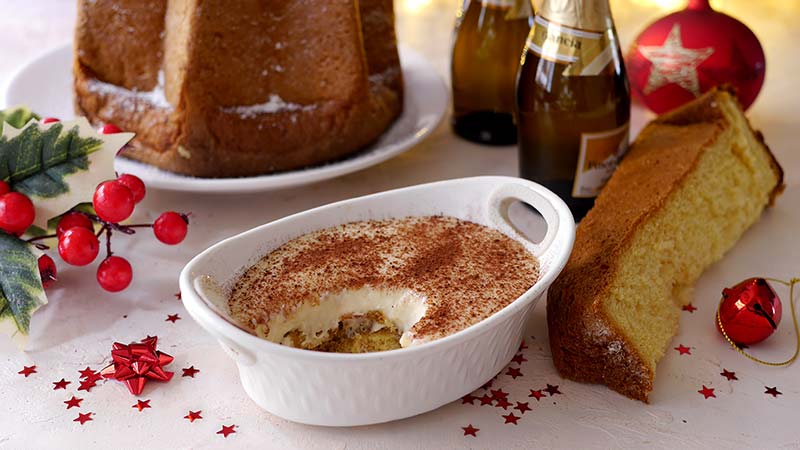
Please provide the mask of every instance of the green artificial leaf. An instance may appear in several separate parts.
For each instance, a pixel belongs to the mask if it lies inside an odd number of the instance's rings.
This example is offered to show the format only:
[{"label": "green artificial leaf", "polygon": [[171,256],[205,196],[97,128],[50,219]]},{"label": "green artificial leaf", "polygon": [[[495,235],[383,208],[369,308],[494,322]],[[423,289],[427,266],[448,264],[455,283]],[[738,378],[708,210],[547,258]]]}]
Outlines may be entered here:
[{"label": "green artificial leaf", "polygon": [[64,122],[55,122],[44,125],[32,120],[20,129],[8,122],[0,136],[0,179],[8,182],[12,189],[28,196],[36,206],[36,218],[34,225],[40,229],[47,229],[48,221],[91,199],[97,185],[103,181],[116,178],[113,163],[116,152],[133,137],[132,133],[102,135],[92,128],[85,118]]},{"label": "green artificial leaf", "polygon": [[0,110],[0,132],[2,132],[3,126],[4,123],[8,123],[16,128],[21,128],[27,124],[30,120],[39,120],[40,117],[25,107],[16,107],[3,110]]},{"label": "green artificial leaf", "polygon": [[47,303],[47,299],[42,284],[38,268],[38,260],[42,253],[32,245],[16,237],[0,231],[0,331],[10,335],[20,346],[24,346],[29,332],[31,316],[37,309]]}]

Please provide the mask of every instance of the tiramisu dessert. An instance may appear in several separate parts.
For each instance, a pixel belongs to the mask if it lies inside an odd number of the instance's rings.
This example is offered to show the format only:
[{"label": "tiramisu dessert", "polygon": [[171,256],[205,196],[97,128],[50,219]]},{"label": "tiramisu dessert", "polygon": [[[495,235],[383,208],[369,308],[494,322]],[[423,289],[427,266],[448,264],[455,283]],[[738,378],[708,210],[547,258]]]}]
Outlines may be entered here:
[{"label": "tiramisu dessert", "polygon": [[319,351],[357,353],[388,350],[417,345],[455,333],[494,314],[526,292],[538,280],[538,262],[520,243],[491,228],[450,217],[431,216],[373,221],[355,222],[321,230],[295,238],[270,253],[243,273],[230,290],[229,303],[230,313],[241,325],[268,340],[290,346]]}]

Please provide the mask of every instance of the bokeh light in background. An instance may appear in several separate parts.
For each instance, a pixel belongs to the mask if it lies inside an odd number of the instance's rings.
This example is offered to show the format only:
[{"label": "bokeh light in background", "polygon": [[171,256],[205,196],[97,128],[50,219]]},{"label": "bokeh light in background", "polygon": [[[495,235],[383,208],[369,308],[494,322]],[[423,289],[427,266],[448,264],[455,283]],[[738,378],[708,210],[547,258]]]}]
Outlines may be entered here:
[{"label": "bokeh light in background", "polygon": [[434,3],[438,0],[400,0],[399,5],[399,13],[403,13],[413,15],[418,14],[423,12]]}]

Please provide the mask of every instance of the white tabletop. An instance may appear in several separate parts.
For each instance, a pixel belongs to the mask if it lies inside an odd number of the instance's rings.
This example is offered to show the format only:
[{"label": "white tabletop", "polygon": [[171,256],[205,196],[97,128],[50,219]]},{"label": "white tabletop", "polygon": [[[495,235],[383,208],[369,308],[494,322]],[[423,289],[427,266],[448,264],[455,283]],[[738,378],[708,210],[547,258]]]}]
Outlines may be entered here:
[{"label": "white tabletop", "polygon": [[[800,399],[800,366],[778,369],[755,365],[731,350],[714,329],[713,316],[721,289],[750,276],[763,275],[786,279],[800,274],[797,228],[800,223],[800,182],[796,170],[800,165],[796,138],[800,104],[796,85],[799,3],[779,0],[723,0],[711,3],[747,22],[761,39],[768,57],[766,85],[749,114],[786,170],[787,191],[721,262],[709,269],[696,286],[693,304],[699,309],[682,313],[681,331],[671,346],[687,345],[691,354],[670,350],[660,365],[650,405],[630,400],[601,387],[561,380],[551,363],[543,301],[534,312],[522,356],[499,375],[491,388],[507,393],[512,406],[465,404],[460,400],[421,416],[382,425],[344,429],[312,427],[290,423],[260,410],[241,389],[236,367],[215,341],[193,322],[176,298],[178,272],[190,258],[217,240],[286,215],[340,199],[429,181],[475,175],[516,175],[516,147],[492,148],[471,144],[454,137],[445,121],[428,140],[402,156],[362,172],[307,187],[252,195],[220,196],[151,191],[133,219],[152,220],[162,210],[192,211],[194,219],[186,243],[168,249],[147,235],[117,239],[116,251],[132,260],[135,273],[132,287],[118,295],[104,293],[94,282],[94,268],[61,268],[59,283],[49,294],[50,303],[34,317],[28,352],[19,352],[8,339],[0,338],[0,448],[221,448],[228,447],[293,448],[397,448],[666,447],[800,447],[797,406]],[[4,85],[17,67],[40,52],[70,40],[75,14],[73,0],[4,0],[0,23],[3,34],[3,56],[0,60],[0,85]],[[128,342],[158,334],[160,349],[174,356],[175,379],[166,384],[150,383],[140,399],[151,401],[148,409],[131,408],[137,402],[121,384],[109,380],[87,391],[78,391],[78,370],[105,366],[113,341]],[[447,78],[451,27],[458,0],[397,0],[400,39],[425,54]],[[647,21],[681,5],[681,0],[620,0],[611,2],[623,42],[626,46]],[[793,337],[786,303],[783,325],[775,336],[752,350],[773,360],[792,352]],[[545,388],[557,384],[560,394],[530,397],[531,391]],[[84,399],[79,407],[67,409],[64,402],[73,395]],[[193,366],[201,371],[193,377],[181,377],[181,369]],[[63,378],[71,382],[65,390],[54,390],[52,383]],[[72,420],[91,411],[93,420],[82,425]],[[27,378],[17,373],[32,364],[38,371]],[[216,434],[225,425],[235,425],[235,435]],[[719,375],[724,369],[735,372],[738,380],[730,381]],[[183,417],[201,409],[202,419],[191,422]],[[647,118],[637,109],[634,121],[637,129]],[[715,396],[707,399],[697,390],[713,387]],[[765,387],[776,387],[782,394],[776,397],[765,394]],[[462,426],[480,429],[472,436],[466,436]],[[178,314],[181,319],[171,324],[166,315]]]}]

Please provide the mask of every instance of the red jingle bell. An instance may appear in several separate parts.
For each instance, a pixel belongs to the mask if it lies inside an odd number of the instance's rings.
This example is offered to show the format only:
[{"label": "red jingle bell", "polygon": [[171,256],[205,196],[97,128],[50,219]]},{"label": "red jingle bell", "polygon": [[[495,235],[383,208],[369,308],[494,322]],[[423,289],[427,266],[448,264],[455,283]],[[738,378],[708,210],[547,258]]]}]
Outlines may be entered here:
[{"label": "red jingle bell", "polygon": [[754,102],[764,82],[766,65],[764,52],[756,36],[746,25],[732,17],[712,9],[708,0],[690,0],[686,9],[668,15],[651,24],[637,37],[628,54],[626,62],[632,92],[651,110],[660,114],[688,102],[713,87],[725,84],[733,86],[742,105],[746,109]]},{"label": "red jingle bell", "polygon": [[750,278],[739,283],[731,288],[723,289],[722,298],[718,312],[717,328],[721,333],[720,324],[729,338],[735,343],[749,345],[763,341],[774,332],[781,320],[782,308],[780,299],[775,291],[764,278]]}]

